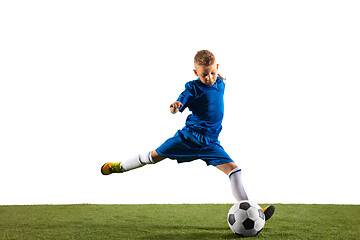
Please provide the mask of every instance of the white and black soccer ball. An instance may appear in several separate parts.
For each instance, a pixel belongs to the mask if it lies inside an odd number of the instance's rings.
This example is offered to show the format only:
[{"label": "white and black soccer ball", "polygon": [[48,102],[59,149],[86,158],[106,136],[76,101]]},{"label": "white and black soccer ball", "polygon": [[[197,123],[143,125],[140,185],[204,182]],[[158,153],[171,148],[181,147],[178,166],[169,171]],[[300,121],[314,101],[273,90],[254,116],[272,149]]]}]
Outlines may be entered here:
[{"label": "white and black soccer ball", "polygon": [[263,211],[259,205],[253,201],[245,200],[237,203],[233,205],[229,211],[228,216],[228,223],[230,228],[234,233],[240,237],[251,237],[255,236],[259,234],[263,228],[265,224],[265,215]]}]

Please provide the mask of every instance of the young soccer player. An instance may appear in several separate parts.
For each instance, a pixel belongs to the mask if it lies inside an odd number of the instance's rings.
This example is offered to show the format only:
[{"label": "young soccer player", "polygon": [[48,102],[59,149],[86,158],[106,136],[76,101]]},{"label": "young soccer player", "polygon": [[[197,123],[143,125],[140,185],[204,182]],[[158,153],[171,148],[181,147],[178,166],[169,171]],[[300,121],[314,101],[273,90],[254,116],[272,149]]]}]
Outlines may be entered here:
[{"label": "young soccer player", "polygon": [[[122,162],[110,163],[105,163],[101,168],[101,174],[106,175],[114,173],[121,173],[141,167],[147,164],[152,164],[157,163],[167,158],[176,159],[178,163],[189,162],[198,159],[205,161],[207,165],[212,165],[228,175],[233,194],[237,201],[248,200],[248,197],[243,186],[241,176],[241,170],[225,151],[218,140],[219,133],[222,129],[222,122],[224,114],[224,102],[223,98],[225,87],[225,79],[218,74],[218,67],[219,67],[213,54],[207,50],[198,51],[194,58],[194,63],[195,67],[194,72],[199,79],[186,83],[185,88],[176,101],[169,106],[172,113],[183,112],[187,107],[192,113],[187,118],[185,127],[177,132],[174,137],[167,139],[161,146],[154,150],[144,154],[139,154],[132,158],[123,160]],[[265,216],[267,221],[273,215],[275,208],[271,205],[264,209]]]}]

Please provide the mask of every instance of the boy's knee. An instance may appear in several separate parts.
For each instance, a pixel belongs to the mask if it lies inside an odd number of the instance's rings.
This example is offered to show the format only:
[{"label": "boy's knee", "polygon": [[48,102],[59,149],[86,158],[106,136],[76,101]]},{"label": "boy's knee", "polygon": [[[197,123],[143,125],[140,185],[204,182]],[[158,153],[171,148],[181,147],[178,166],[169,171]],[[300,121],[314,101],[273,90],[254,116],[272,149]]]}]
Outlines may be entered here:
[{"label": "boy's knee", "polygon": [[157,163],[165,159],[165,157],[160,156],[154,149],[151,153],[151,157],[153,162],[156,163]]},{"label": "boy's knee", "polygon": [[230,172],[234,169],[238,167],[234,162],[227,162],[229,163],[219,164],[221,165],[216,165],[217,168],[222,171],[226,174],[229,175]]}]

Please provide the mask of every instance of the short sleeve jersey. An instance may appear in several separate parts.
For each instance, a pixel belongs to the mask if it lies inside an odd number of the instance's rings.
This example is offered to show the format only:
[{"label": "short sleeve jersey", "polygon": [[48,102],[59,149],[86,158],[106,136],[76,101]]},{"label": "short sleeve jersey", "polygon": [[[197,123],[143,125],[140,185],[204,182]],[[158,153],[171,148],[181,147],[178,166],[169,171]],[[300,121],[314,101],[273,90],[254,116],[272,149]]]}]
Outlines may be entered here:
[{"label": "short sleeve jersey", "polygon": [[224,114],[224,102],[223,95],[224,97],[225,84],[221,78],[217,77],[215,84],[208,86],[202,83],[199,79],[186,83],[184,92],[182,92],[177,100],[183,104],[183,107],[180,108],[180,112],[184,111],[186,107],[192,112],[187,118],[185,126],[186,129],[197,132],[206,137],[214,139],[217,139],[222,129],[222,122]]}]

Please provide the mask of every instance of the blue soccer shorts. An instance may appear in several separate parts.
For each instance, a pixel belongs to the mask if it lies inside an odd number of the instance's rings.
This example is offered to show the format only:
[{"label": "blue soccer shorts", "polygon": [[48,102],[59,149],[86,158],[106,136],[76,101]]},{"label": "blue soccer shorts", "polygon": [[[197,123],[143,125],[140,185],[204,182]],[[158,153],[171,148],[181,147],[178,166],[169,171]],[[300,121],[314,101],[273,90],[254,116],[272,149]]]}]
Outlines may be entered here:
[{"label": "blue soccer shorts", "polygon": [[163,143],[160,147],[155,150],[159,155],[163,157],[172,159],[176,159],[178,163],[189,162],[198,159],[205,161],[207,165],[211,165],[215,166],[233,161],[225,151],[221,145],[219,141],[204,137],[204,136],[198,133],[189,131],[184,129],[178,131],[174,136]]}]

